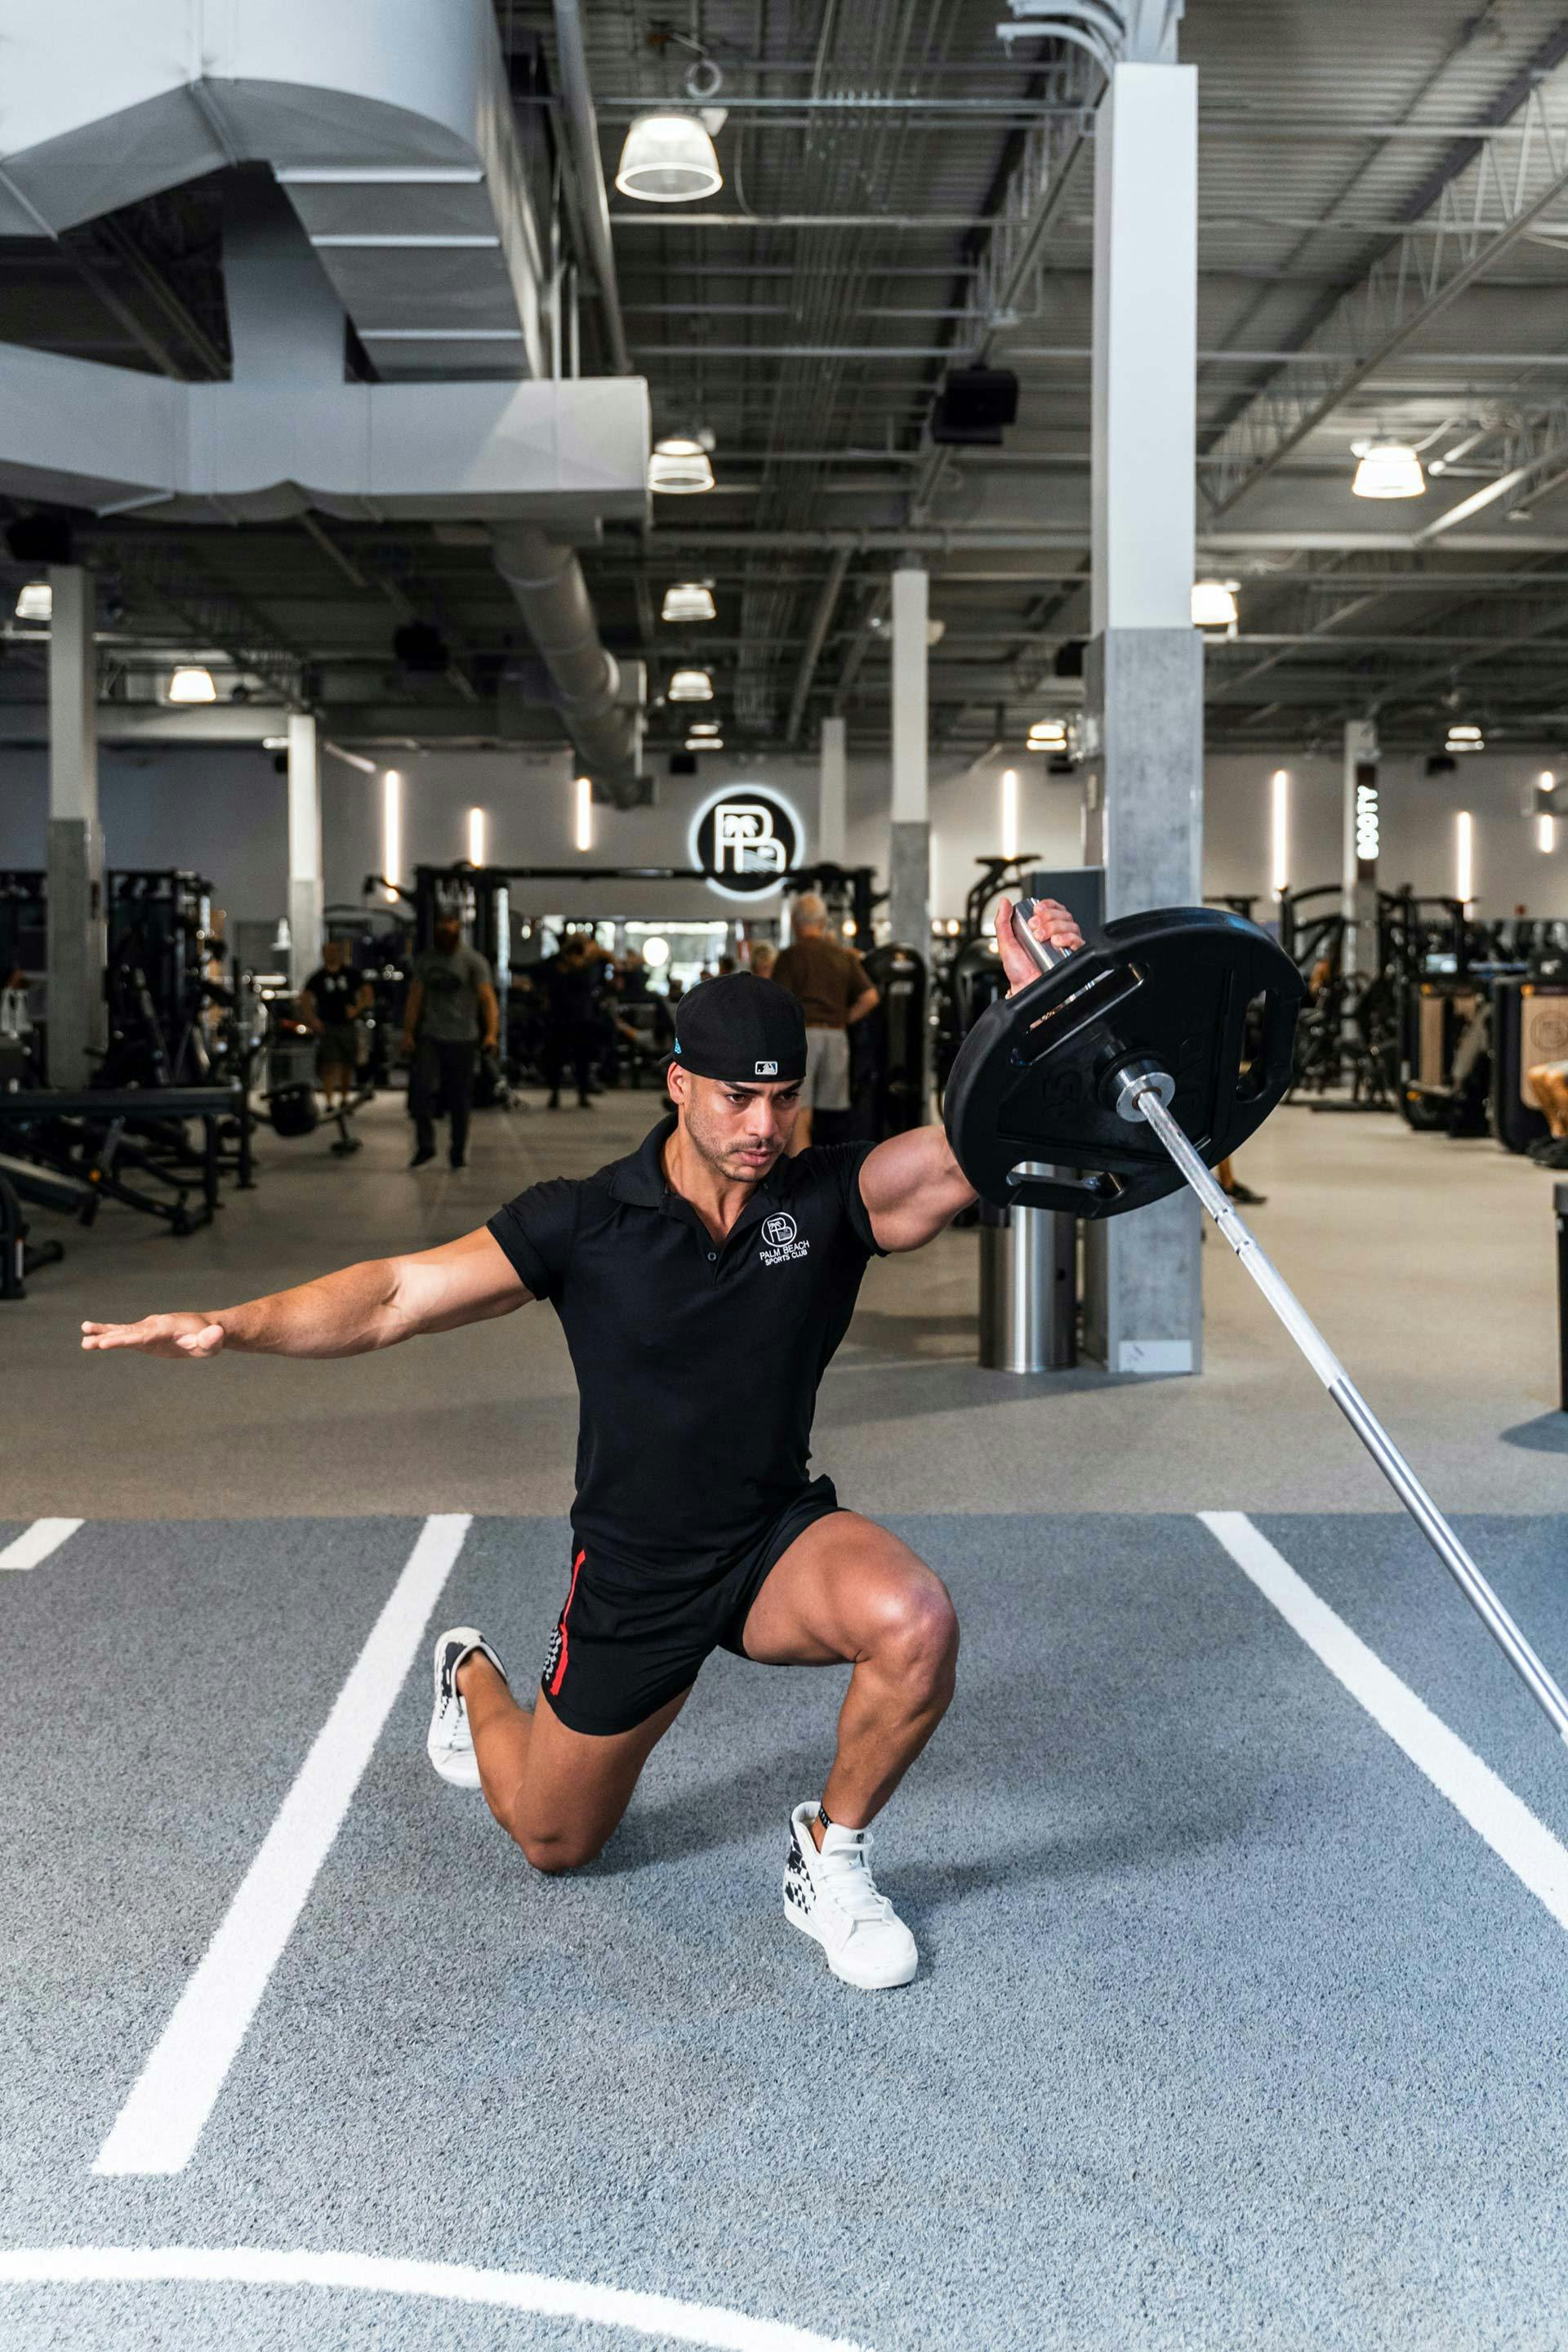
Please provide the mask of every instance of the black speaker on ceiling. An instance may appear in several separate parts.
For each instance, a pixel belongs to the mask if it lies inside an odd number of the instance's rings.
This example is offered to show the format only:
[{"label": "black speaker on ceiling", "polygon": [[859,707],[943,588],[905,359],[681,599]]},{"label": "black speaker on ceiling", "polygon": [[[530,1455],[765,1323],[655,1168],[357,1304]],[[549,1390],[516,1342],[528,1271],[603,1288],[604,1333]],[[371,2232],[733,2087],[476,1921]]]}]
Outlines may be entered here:
[{"label": "black speaker on ceiling", "polygon": [[7,526],[5,535],[7,552],[16,562],[49,564],[69,564],[73,560],[72,524],[68,517],[45,513],[37,513],[18,518]]},{"label": "black speaker on ceiling", "polygon": [[1054,675],[1060,678],[1080,678],[1084,676],[1085,642],[1081,640],[1067,640],[1058,647],[1053,663]]},{"label": "black speaker on ceiling", "polygon": [[1458,759],[1446,753],[1438,753],[1427,757],[1425,765],[1425,774],[1429,777],[1457,772]]},{"label": "black speaker on ceiling", "polygon": [[426,622],[413,621],[400,626],[394,634],[393,648],[395,658],[404,670],[412,674],[443,674],[450,665],[449,649],[437,629]]},{"label": "black speaker on ceiling", "polygon": [[695,777],[698,772],[698,758],[696,753],[683,751],[670,754],[668,765],[668,772],[671,777]]},{"label": "black speaker on ceiling", "polygon": [[975,366],[949,372],[934,401],[931,424],[931,441],[940,445],[963,446],[1002,446],[1004,430],[1016,420],[1018,399],[1018,377],[1012,370]]}]

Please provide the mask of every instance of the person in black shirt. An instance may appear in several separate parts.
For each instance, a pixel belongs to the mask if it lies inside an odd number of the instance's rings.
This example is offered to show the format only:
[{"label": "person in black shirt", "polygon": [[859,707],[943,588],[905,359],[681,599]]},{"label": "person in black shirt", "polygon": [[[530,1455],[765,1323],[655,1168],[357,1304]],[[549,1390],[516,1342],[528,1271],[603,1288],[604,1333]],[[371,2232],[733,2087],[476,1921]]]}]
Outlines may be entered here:
[{"label": "person in black shirt", "polygon": [[600,1044],[601,1023],[598,1002],[604,960],[589,934],[569,933],[557,955],[542,969],[546,989],[546,1020],[542,1055],[543,1073],[551,1088],[546,1107],[553,1111],[561,1108],[560,1083],[569,1063],[573,1068],[581,1108],[591,1108],[592,1069]]},{"label": "person in black shirt", "polygon": [[374,1000],[372,989],[351,966],[345,942],[331,938],[323,943],[321,965],[310,977],[300,995],[300,1014],[317,1039],[317,1078],[326,1097],[329,1111],[342,1105],[354,1086],[357,1064],[357,1020]]},{"label": "person in black shirt", "polygon": [[[437,1639],[429,1756],[444,1780],[482,1790],[493,1814],[540,1871],[569,1870],[595,1857],[625,1811],[647,1757],[678,1715],[705,1659],[718,1646],[766,1664],[851,1664],[834,1759],[820,1795],[793,1808],[784,1873],[784,1916],[820,1944],[836,1976],[865,1990],[909,1982],[918,1967],[915,1942],[871,1877],[869,1826],[941,1720],[952,1693],[958,1633],[952,1601],[935,1573],[889,1531],[839,1505],[830,1479],[809,1470],[816,1388],[849,1323],[863,1271],[872,1255],[921,1247],[975,1197],[936,1125],[868,1144],[786,1152],[806,1063],[800,1004],[771,982],[737,971],[694,990],[681,1002],[668,1084],[675,1108],[635,1152],[586,1179],[536,1184],[462,1240],[407,1256],[369,1263],[237,1308],[83,1326],[83,1347],[204,1360],[225,1349],[341,1357],[549,1301],[562,1322],[580,1388],[581,1414],[568,1584],[531,1710],[519,1703],[496,1650],[477,1627],[453,1626]],[[996,919],[1002,960],[1013,988],[1036,977],[1005,900]],[[1082,943],[1067,910],[1044,901],[1032,928],[1062,950]]]}]

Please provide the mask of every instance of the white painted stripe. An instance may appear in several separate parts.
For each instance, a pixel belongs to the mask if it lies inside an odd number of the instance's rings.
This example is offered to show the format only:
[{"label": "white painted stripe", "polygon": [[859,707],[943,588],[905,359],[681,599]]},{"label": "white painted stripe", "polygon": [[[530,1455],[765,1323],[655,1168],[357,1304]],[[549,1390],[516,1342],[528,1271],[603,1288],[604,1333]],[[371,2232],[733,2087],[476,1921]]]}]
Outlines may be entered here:
[{"label": "white painted stripe", "polygon": [[1512,1791],[1316,1593],[1243,1513],[1203,1512],[1199,1518],[1310,1650],[1563,1927],[1568,1929],[1568,1850]]},{"label": "white painted stripe", "polygon": [[79,1517],[44,1517],[36,1521],[18,1537],[0,1550],[0,1570],[27,1570],[36,1567],[64,1544],[84,1523]]},{"label": "white painted stripe", "polygon": [[467,1515],[427,1519],[403,1571],[226,1913],[92,2166],[98,2175],[170,2174],[182,2170],[192,2154],[323,1861],[328,1854],[471,1524]]},{"label": "white painted stripe", "polygon": [[33,2284],[198,2283],[332,2288],[427,2298],[561,2317],[728,2352],[865,2352],[865,2347],[784,2323],[654,2294],[526,2273],[353,2253],[240,2248],[58,2247],[0,2252],[0,2286]]}]

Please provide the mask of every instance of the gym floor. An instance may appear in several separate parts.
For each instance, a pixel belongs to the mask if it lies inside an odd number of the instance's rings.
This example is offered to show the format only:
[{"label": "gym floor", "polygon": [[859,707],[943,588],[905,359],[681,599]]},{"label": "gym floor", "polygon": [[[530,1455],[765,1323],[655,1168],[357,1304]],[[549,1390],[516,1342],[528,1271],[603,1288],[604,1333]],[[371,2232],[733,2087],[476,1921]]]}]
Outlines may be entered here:
[{"label": "gym floor", "polygon": [[[1568,2135],[1562,2107],[1568,1789],[1548,1730],[1225,1251],[1209,1247],[1208,1373],[1201,1382],[1014,1381],[973,1367],[973,1237],[874,1267],[819,1414],[819,1457],[848,1502],[889,1518],[950,1580],[965,1631],[953,1713],[880,1825],[879,1870],[921,1939],[922,1972],[907,1992],[869,2000],[835,1985],[779,1904],[786,1810],[818,1785],[843,1677],[712,1661],[602,1862],[573,1879],[541,1881],[424,1759],[429,1632],[472,1618],[525,1683],[563,1595],[574,1418],[566,1356],[548,1311],[350,1365],[92,1363],[73,1349],[79,1318],[227,1301],[368,1252],[449,1236],[538,1175],[588,1168],[641,1134],[656,1098],[609,1097],[592,1115],[522,1108],[479,1120],[468,1173],[409,1176],[399,1105],[373,1106],[355,1160],[271,1142],[260,1190],[182,1244],[111,1210],[3,1317],[7,1361],[0,1674],[11,1736],[0,1805],[7,1876],[0,1986],[0,2341],[81,2347],[702,2345],[992,2352],[1009,2347],[1547,2347],[1561,2344]],[[1398,1121],[1282,1111],[1247,1156],[1258,1230],[1551,1664],[1568,1665],[1550,1179],[1488,1147],[1411,1136]]]}]

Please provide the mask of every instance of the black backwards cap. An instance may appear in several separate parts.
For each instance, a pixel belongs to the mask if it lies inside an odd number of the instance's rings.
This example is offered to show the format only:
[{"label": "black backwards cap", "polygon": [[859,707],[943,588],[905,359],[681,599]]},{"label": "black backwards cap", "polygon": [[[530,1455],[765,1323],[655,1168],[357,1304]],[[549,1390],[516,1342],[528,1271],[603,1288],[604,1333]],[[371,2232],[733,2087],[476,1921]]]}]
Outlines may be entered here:
[{"label": "black backwards cap", "polygon": [[805,1025],[801,1003],[782,986],[747,971],[738,971],[704,982],[681,999],[676,1012],[677,1034],[673,1058],[692,1074],[734,1083],[766,1081],[795,1083],[804,1078],[806,1067]]}]

